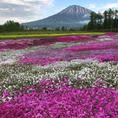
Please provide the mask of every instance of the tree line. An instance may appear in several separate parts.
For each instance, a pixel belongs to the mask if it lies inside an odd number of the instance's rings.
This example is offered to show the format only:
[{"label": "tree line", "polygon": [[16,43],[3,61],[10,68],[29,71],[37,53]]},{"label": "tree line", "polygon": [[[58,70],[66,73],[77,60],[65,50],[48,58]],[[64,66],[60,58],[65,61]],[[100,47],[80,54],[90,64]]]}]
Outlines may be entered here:
[{"label": "tree line", "polygon": [[65,27],[64,26],[55,28],[56,29],[49,29],[46,27],[44,27],[40,29],[27,27],[22,25],[17,22],[12,21],[8,21],[2,25],[0,25],[0,33],[5,32],[17,32],[22,31],[20,32],[25,31],[75,31],[79,29],[80,28],[76,29],[72,28],[68,29]]},{"label": "tree line", "polygon": [[98,13],[92,12],[90,16],[90,21],[87,26],[86,24],[85,26],[80,29],[83,30],[93,30],[91,31],[98,30],[111,31],[118,30],[118,10],[114,10],[110,9],[109,10],[105,10],[104,13],[99,13],[101,12]]},{"label": "tree line", "polygon": [[80,29],[78,28],[68,28],[64,26],[60,27],[52,28],[44,27],[40,28],[30,27],[25,26],[25,30],[30,31],[78,31]]},{"label": "tree line", "polygon": [[8,21],[2,25],[0,25],[0,32],[13,32],[20,31],[24,31],[24,27],[17,22],[12,21]]}]

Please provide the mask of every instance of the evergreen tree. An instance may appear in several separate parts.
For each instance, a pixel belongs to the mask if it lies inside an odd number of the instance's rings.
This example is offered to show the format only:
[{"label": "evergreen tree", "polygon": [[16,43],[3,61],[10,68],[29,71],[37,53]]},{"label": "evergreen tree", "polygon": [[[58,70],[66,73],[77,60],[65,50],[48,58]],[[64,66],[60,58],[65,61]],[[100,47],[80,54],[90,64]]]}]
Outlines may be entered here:
[{"label": "evergreen tree", "polygon": [[86,30],[87,27],[87,30],[99,30],[100,29],[108,31],[114,31],[112,30],[116,31],[118,28],[118,10],[114,10],[110,9],[109,10],[105,10],[103,14],[103,15],[99,12],[100,13],[96,13],[92,12],[90,16],[90,21],[86,27],[85,25],[82,29],[81,27],[81,30]]},{"label": "evergreen tree", "polygon": [[102,14],[99,12],[97,15],[97,28],[99,29],[103,28],[102,27],[103,21],[102,23],[103,18]]},{"label": "evergreen tree", "polygon": [[104,21],[103,25],[104,29],[107,29],[108,27],[108,12],[106,11],[104,11]]},{"label": "evergreen tree", "polygon": [[113,25],[114,28],[118,28],[118,10],[115,10],[114,13],[114,18],[115,16],[114,20]]},{"label": "evergreen tree", "polygon": [[92,12],[90,16],[90,22],[88,24],[88,29],[91,29],[89,30],[94,29],[96,28],[96,24],[97,14],[94,12]]}]

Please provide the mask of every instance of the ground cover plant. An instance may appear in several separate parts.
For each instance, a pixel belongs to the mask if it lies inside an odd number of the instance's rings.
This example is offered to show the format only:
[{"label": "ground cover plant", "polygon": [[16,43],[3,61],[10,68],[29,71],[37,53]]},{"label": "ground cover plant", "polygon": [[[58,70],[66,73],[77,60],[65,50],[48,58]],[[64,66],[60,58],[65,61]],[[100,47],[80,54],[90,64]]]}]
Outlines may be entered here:
[{"label": "ground cover plant", "polygon": [[117,33],[105,33],[107,34],[93,35],[65,36],[49,38],[41,38],[9,40],[0,40],[0,118],[85,118],[101,118],[117,118],[118,116],[118,57],[118,40]]}]

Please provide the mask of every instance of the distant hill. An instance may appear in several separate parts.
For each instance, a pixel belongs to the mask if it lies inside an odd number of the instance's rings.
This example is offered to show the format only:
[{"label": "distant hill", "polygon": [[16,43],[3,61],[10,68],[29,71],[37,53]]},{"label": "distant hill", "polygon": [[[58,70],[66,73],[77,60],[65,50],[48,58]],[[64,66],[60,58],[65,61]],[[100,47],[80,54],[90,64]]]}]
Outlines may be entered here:
[{"label": "distant hill", "polygon": [[24,27],[25,26],[36,28],[41,28],[45,27],[50,28],[62,27],[63,26],[67,28],[78,28],[88,23],[90,18],[89,19],[90,14],[92,11],[86,8],[82,7],[78,5],[72,5],[64,9],[60,12],[54,15],[48,17],[41,20],[33,21],[34,22],[23,23]]}]

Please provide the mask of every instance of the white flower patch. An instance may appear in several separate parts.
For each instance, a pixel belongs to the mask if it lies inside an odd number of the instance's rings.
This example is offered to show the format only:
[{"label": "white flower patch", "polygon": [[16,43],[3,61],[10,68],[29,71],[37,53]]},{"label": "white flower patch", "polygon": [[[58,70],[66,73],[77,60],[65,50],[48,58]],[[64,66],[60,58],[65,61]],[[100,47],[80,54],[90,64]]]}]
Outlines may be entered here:
[{"label": "white flower patch", "polygon": [[3,64],[13,64],[17,62],[18,61],[14,58],[10,58],[12,59],[8,59],[1,61],[0,60],[0,65]]},{"label": "white flower patch", "polygon": [[113,40],[113,38],[100,38],[99,41],[111,40]]},{"label": "white flower patch", "polygon": [[[97,63],[98,67],[106,67],[106,63],[105,62],[103,63]],[[108,64],[107,63],[107,65],[108,65]]]},{"label": "white flower patch", "polygon": [[78,73],[81,75],[89,74],[91,69],[89,68],[85,68],[83,69]]},{"label": "white flower patch", "polygon": [[13,58],[17,58],[18,56],[22,56],[24,54],[31,52],[35,52],[36,51],[44,48],[44,46],[34,46],[36,47],[25,48],[27,49],[13,50],[7,50],[9,49],[2,51],[4,52],[0,52],[0,62],[4,60],[7,60]]},{"label": "white flower patch", "polygon": [[[91,84],[91,85],[97,82],[102,79],[105,84],[104,86],[109,87],[113,87],[117,85],[118,81],[118,71],[117,73],[118,67],[118,63],[113,62],[109,62],[99,63],[98,61],[90,59],[84,60],[77,59],[75,60],[58,62],[43,66],[35,65],[21,65],[13,64],[12,65],[10,60],[9,62],[10,64],[8,64],[8,63],[0,66],[0,88],[2,88],[4,90],[10,90],[14,91],[25,86],[31,85],[34,83],[36,83],[43,79],[48,79],[59,80],[60,82],[60,79],[67,78],[69,82],[69,84],[71,84],[73,80],[77,80],[80,77],[83,82],[87,82]],[[80,87],[82,87],[84,85],[80,83]]]}]

